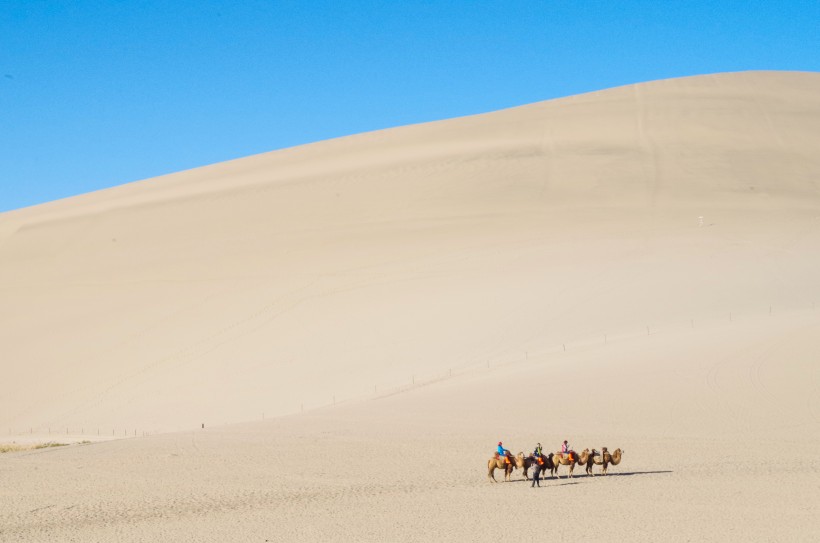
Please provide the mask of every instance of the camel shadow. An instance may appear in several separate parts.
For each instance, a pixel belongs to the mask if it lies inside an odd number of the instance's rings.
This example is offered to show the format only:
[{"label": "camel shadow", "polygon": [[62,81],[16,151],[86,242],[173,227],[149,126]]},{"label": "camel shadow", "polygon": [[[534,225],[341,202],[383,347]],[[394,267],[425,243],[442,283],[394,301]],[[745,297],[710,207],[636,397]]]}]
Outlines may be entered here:
[{"label": "camel shadow", "polygon": [[[552,486],[550,487],[562,486],[575,485],[579,484],[578,482],[568,481],[567,482],[561,481],[557,481],[554,479],[540,479],[541,485],[538,487],[545,487]],[[505,483],[526,483],[532,486],[532,480],[526,480],[522,479],[520,480],[508,481]]]},{"label": "camel shadow", "polygon": [[[675,473],[671,470],[658,470],[654,471],[643,471],[621,472],[611,472],[606,475],[597,474],[593,476],[584,473],[573,475],[572,479],[591,479],[598,478],[619,477],[623,477],[645,475],[654,475]],[[553,478],[542,478],[541,481],[563,481],[567,480],[566,476],[559,479]]]},{"label": "camel shadow", "polygon": [[[595,478],[600,477],[604,478],[611,477],[621,477],[630,476],[645,475],[668,474],[675,472],[671,470],[657,470],[655,471],[644,471],[622,472],[611,472],[605,475],[597,474],[599,475],[594,475],[594,479]],[[593,478],[593,476],[587,474],[575,476],[580,477]]]},{"label": "camel shadow", "polygon": [[[516,480],[504,481],[502,482],[507,483],[526,483],[531,484],[531,479],[528,480],[524,479],[514,479]],[[498,481],[501,482],[503,481]]]},{"label": "camel shadow", "polygon": [[[606,475],[599,475],[591,476],[587,474],[582,474],[574,475],[572,479],[589,479],[615,477],[627,477],[645,475],[651,475],[670,474],[675,472],[671,470],[657,470],[655,471],[643,471],[621,472],[613,472]],[[545,485],[552,483],[550,486],[561,486],[579,484],[578,482],[567,481],[566,477],[560,479],[549,477],[541,479],[541,483]],[[524,483],[531,484],[532,480],[518,479],[507,481],[497,481],[507,483]]]}]

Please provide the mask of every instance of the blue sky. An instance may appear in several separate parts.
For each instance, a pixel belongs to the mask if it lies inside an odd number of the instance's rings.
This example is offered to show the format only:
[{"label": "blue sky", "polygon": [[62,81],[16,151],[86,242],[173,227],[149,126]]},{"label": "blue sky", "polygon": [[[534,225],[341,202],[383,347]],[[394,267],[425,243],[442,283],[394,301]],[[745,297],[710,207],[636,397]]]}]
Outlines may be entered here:
[{"label": "blue sky", "polygon": [[678,76],[755,69],[820,71],[820,2],[814,1],[455,1],[151,1],[23,1],[0,1],[0,212],[198,166],[343,135],[494,110],[619,85]]}]

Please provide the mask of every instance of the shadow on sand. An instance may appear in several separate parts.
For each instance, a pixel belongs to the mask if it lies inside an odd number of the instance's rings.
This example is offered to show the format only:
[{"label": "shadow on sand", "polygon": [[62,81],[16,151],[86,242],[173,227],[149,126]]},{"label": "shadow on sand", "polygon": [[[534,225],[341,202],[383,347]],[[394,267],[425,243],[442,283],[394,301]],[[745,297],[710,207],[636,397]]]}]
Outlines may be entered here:
[{"label": "shadow on sand", "polygon": [[[660,470],[656,471],[645,471],[623,472],[612,472],[605,475],[595,475],[594,478],[603,477],[601,478],[614,477],[634,476],[639,475],[647,475],[664,474],[675,473],[671,470]],[[580,476],[593,478],[586,474]]]},{"label": "shadow on sand", "polygon": [[[542,486],[562,486],[580,484],[571,480],[562,479],[560,480],[547,478],[546,480],[542,478],[540,481]],[[516,480],[507,481],[504,483],[525,483],[531,485],[533,480],[516,479]]]},{"label": "shadow on sand", "polygon": [[[549,477],[545,478],[541,478],[541,483],[546,484],[558,482],[563,482],[564,485],[569,484],[579,484],[574,482],[569,482],[575,479],[590,479],[597,478],[620,477],[636,476],[643,475],[654,475],[675,473],[671,470],[659,470],[655,471],[644,471],[622,472],[612,472],[605,475],[599,475],[591,476],[587,474],[582,474],[574,475],[573,478],[568,480],[566,476],[559,478],[553,478]],[[510,483],[531,483],[531,480],[519,479],[508,481]],[[552,486],[560,486],[554,484]],[[497,481],[501,482],[505,481]]]}]

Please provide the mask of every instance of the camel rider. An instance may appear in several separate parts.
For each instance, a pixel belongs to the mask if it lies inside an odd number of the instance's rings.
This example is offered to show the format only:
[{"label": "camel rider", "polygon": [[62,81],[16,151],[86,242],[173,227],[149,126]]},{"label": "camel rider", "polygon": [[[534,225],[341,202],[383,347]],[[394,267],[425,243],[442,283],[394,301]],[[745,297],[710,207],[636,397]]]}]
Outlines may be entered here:
[{"label": "camel rider", "polygon": [[533,453],[533,456],[539,466],[542,466],[544,463],[544,459],[542,447],[540,443],[537,443],[537,445]]},{"label": "camel rider", "polygon": [[511,463],[510,462],[510,451],[504,448],[501,441],[498,442],[497,450],[497,454],[501,457],[505,458],[507,464]]},{"label": "camel rider", "polygon": [[572,450],[570,446],[569,445],[567,440],[564,440],[564,441],[561,447],[561,451],[562,455],[566,456],[569,458],[572,452]]}]

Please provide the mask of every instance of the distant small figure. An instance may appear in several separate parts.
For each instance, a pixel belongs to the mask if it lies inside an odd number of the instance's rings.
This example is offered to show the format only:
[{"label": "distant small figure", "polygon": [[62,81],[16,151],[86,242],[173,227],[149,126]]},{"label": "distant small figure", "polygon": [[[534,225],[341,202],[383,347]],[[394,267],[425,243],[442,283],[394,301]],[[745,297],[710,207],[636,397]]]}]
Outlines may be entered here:
[{"label": "distant small figure", "polygon": [[535,487],[537,485],[540,489],[540,476],[543,468],[542,464],[536,461],[532,466],[533,469],[532,474],[532,482],[531,487]]},{"label": "distant small figure", "polygon": [[703,227],[704,223],[704,218],[703,216],[699,216],[698,219],[699,223],[699,227]]}]

